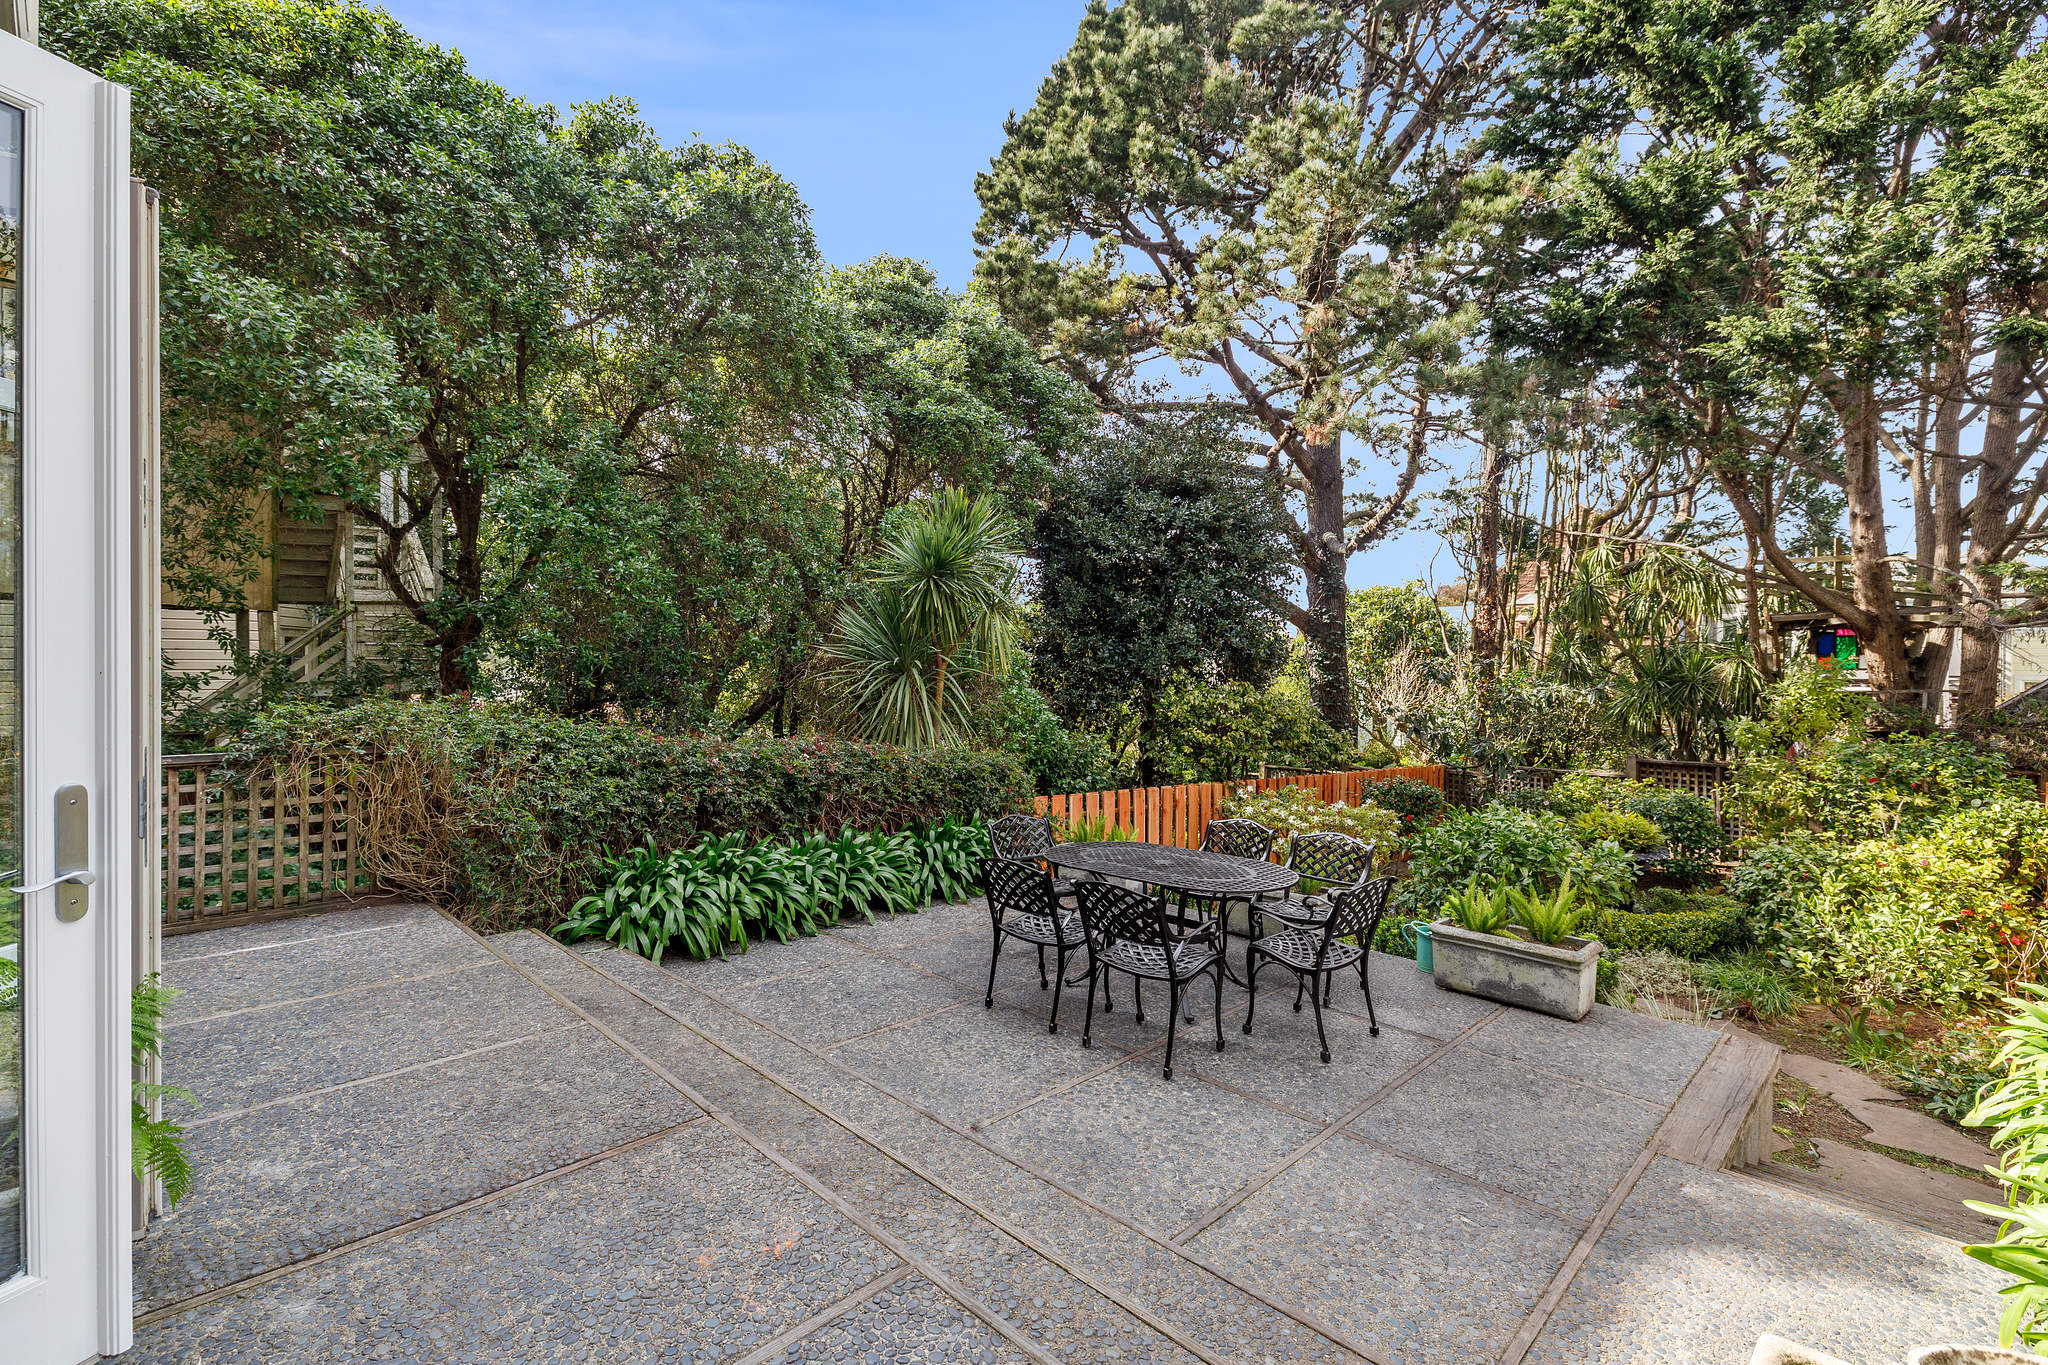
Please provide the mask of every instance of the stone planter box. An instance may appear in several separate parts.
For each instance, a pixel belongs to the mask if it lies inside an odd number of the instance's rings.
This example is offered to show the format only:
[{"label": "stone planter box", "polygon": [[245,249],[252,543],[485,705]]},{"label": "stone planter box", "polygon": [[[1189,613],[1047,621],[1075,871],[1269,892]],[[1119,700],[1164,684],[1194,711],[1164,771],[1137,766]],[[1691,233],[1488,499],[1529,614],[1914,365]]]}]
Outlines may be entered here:
[{"label": "stone planter box", "polygon": [[1582,1019],[1593,1006],[1597,979],[1597,962],[1603,947],[1598,941],[1569,937],[1554,945],[1539,944],[1524,938],[1475,933],[1445,919],[1433,923],[1434,979],[1438,986],[1571,1020]]}]

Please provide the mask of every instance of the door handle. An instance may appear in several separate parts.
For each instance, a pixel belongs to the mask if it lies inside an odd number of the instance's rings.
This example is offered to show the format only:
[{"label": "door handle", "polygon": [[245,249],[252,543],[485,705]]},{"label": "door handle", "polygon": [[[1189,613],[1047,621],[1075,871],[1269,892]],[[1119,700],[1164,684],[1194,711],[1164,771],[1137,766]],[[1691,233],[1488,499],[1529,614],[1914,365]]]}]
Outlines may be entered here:
[{"label": "door handle", "polygon": [[59,922],[73,922],[83,917],[89,908],[89,888],[96,882],[96,875],[86,865],[89,847],[88,802],[87,788],[73,783],[59,789],[56,795],[56,870],[53,878],[33,885],[11,887],[15,894],[24,896],[57,887],[67,888],[58,895],[56,910]]},{"label": "door handle", "polygon": [[9,888],[14,894],[25,896],[43,891],[56,886],[68,884],[86,887],[93,885],[96,881],[96,874],[89,870],[80,870],[67,872],[32,886],[17,886]]}]

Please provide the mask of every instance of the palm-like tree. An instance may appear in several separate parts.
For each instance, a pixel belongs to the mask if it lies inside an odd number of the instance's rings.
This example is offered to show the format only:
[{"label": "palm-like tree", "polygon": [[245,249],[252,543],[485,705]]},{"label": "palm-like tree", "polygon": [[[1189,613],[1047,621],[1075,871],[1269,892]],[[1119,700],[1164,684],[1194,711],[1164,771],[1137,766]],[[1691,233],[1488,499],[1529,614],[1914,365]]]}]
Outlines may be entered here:
[{"label": "palm-like tree", "polygon": [[1684,547],[1673,545],[1638,546],[1626,551],[1605,543],[1579,562],[1562,606],[1568,628],[1553,645],[1551,663],[1560,673],[1607,691],[1609,716],[1637,742],[1668,743],[1679,758],[1696,759],[1705,739],[1720,744],[1733,720],[1754,712],[1763,683],[1745,644],[1710,638],[1731,601],[1728,576]]},{"label": "palm-like tree", "polygon": [[1015,646],[1019,610],[1014,594],[1019,550],[1005,515],[993,501],[949,488],[901,524],[876,555],[858,595],[841,610],[826,655],[833,661],[832,680],[851,704],[863,736],[909,748],[932,748],[960,742],[966,728],[970,681],[1006,670]]}]

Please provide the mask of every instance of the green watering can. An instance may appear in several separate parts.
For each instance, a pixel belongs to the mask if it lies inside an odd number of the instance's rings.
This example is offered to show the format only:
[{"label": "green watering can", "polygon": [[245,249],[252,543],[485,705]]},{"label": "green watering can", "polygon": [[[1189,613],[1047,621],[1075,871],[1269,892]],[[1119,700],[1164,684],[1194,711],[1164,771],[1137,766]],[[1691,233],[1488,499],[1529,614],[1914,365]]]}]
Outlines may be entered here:
[{"label": "green watering can", "polygon": [[1418,920],[1409,922],[1402,926],[1402,931],[1415,949],[1415,965],[1418,970],[1433,974],[1433,949],[1431,924]]}]

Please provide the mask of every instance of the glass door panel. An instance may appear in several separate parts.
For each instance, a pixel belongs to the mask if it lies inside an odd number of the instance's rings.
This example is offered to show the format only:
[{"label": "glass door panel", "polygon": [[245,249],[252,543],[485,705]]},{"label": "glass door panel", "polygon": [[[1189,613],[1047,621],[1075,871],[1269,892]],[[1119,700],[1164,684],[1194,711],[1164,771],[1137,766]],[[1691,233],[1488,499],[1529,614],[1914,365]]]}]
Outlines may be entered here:
[{"label": "glass door panel", "polygon": [[22,229],[24,112],[0,103],[0,1283],[22,1272],[25,1216],[22,1153],[25,964],[22,949],[22,898],[12,889],[21,883],[22,776],[21,595],[21,535],[22,523],[20,274]]}]

